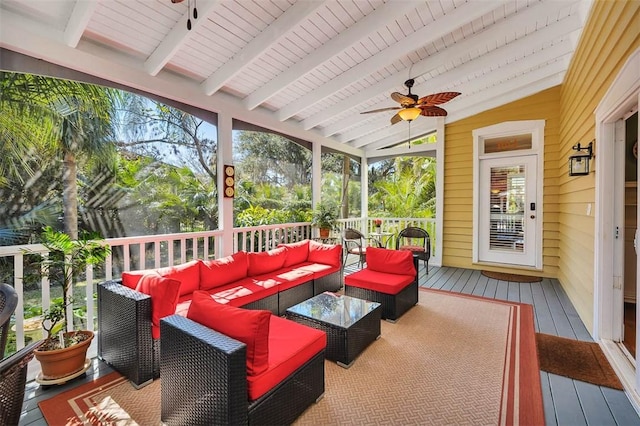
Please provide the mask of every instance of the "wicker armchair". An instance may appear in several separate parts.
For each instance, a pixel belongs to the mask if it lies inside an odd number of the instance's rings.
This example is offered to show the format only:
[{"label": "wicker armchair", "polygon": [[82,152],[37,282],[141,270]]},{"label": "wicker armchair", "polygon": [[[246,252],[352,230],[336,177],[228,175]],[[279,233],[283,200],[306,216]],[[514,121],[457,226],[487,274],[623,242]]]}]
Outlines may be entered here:
[{"label": "wicker armchair", "polygon": [[424,229],[415,227],[408,227],[402,230],[401,230],[396,241],[396,250],[410,250],[420,259],[424,261],[427,275],[428,273],[428,262],[430,258],[431,246],[429,234]]},{"label": "wicker armchair", "polygon": [[377,247],[380,247],[377,240],[365,237],[361,232],[352,228],[346,228],[343,232],[344,260],[343,259],[343,265],[349,254],[359,255],[359,266],[363,268],[366,258],[366,249],[372,239],[376,244]]},{"label": "wicker armchair", "polygon": [[39,347],[45,340],[41,340],[32,343],[13,354],[0,362],[0,419],[2,419],[2,424],[11,425],[17,425],[20,419],[24,398],[28,363],[33,357],[33,351]]},{"label": "wicker armchair", "polygon": [[18,297],[14,288],[7,284],[0,284],[0,359],[4,358],[5,350],[10,324],[10,320],[18,304]]}]

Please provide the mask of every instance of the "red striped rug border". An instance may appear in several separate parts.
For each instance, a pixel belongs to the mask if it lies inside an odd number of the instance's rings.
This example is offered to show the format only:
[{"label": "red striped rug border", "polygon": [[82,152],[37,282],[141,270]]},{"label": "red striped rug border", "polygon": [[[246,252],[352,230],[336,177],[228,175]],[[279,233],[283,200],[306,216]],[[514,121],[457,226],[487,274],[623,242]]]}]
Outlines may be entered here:
[{"label": "red striped rug border", "polygon": [[509,329],[509,345],[506,349],[507,353],[505,367],[509,367],[505,373],[507,392],[506,410],[501,410],[500,425],[534,424],[542,426],[545,422],[540,373],[535,336],[534,313],[533,306],[529,304],[488,298],[480,296],[452,292],[443,290],[418,287],[424,293],[435,292],[451,296],[481,300],[490,303],[497,303],[513,307],[511,316],[512,323]]},{"label": "red striped rug border", "polygon": [[126,380],[119,372],[112,372],[89,382],[85,383],[72,389],[60,393],[46,400],[40,401],[38,405],[48,425],[79,425],[83,424],[77,415],[69,401],[70,401],[84,394],[95,394],[103,391],[104,387],[110,387],[114,381],[118,384]]}]

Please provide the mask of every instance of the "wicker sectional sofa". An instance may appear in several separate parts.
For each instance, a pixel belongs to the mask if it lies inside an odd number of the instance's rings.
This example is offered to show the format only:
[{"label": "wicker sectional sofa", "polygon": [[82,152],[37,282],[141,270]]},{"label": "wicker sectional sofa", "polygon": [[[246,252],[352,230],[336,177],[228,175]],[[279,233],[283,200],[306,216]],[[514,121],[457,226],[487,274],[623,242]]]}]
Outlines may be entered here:
[{"label": "wicker sectional sofa", "polygon": [[283,244],[276,249],[261,253],[241,252],[217,260],[196,260],[179,265],[151,270],[123,272],[121,279],[107,281],[98,285],[98,356],[128,378],[136,388],[143,386],[160,376],[160,319],[173,314],[186,316],[194,291],[205,291],[217,302],[230,306],[271,311],[276,316],[282,315],[288,307],[326,291],[337,291],[342,285],[342,247],[305,240],[297,243]]},{"label": "wicker sectional sofa", "polygon": [[161,401],[161,419],[165,425],[266,424],[290,424],[309,406],[320,399],[324,393],[324,359],[327,337],[324,332],[276,316],[267,311],[249,310],[217,304],[205,292],[197,291],[186,317],[172,315],[161,320],[161,343],[162,349],[160,365],[162,378]]}]

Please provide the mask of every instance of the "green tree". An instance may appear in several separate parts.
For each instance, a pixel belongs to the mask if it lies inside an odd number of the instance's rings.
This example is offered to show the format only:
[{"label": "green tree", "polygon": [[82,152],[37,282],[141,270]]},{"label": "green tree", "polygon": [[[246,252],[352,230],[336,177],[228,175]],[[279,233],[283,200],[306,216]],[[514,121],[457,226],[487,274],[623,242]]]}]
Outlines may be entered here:
[{"label": "green tree", "polygon": [[[113,157],[111,117],[114,115],[118,99],[118,91],[93,85],[29,74],[11,73],[1,73],[2,101],[3,112],[10,111],[14,122],[6,123],[7,127],[3,133],[3,144],[14,159],[16,155],[27,155],[26,159],[38,155],[41,162],[55,157],[62,162],[62,198],[64,230],[72,239],[78,239],[78,160],[85,158],[101,159],[107,164]],[[34,176],[28,163],[23,160],[18,162],[29,175]],[[43,130],[38,132],[35,128],[37,123],[42,123]]]},{"label": "green tree", "polygon": [[375,215],[387,215],[393,217],[432,217],[435,213],[435,180],[436,164],[434,159],[428,158],[405,158],[399,157],[394,160],[396,172],[386,179],[380,180],[374,183],[374,191],[370,197],[370,212]]}]

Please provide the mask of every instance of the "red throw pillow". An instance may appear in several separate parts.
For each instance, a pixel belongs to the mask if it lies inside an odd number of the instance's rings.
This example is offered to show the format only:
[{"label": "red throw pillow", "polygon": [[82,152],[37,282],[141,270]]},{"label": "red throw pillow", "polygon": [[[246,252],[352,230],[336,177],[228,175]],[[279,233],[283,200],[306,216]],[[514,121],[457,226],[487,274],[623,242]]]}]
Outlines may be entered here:
[{"label": "red throw pillow", "polygon": [[283,266],[286,267],[296,265],[307,261],[308,256],[309,252],[309,240],[304,240],[299,242],[293,243],[279,244],[278,247],[283,247],[286,251],[286,258]]},{"label": "red throw pillow", "polygon": [[314,241],[309,241],[309,254],[307,260],[314,263],[319,263],[337,267],[341,267],[342,245],[324,244]]},{"label": "red throw pillow", "polygon": [[200,273],[200,265],[199,267],[200,260],[195,260],[178,265],[160,268],[156,271],[161,275],[165,277],[177,280],[181,282],[180,294],[181,296],[190,294],[199,289]]},{"label": "red throw pillow", "polygon": [[193,298],[186,317],[199,323],[246,344],[247,368],[247,375],[257,375],[267,370],[268,366],[268,348],[269,328],[271,312],[264,310],[250,310],[221,304],[213,300],[209,294],[203,291],[198,291],[193,293]]},{"label": "red throw pillow", "polygon": [[209,290],[247,277],[248,269],[248,262],[247,253],[242,251],[233,254],[233,255],[213,260],[205,260],[200,263],[200,289],[205,290]]},{"label": "red throw pillow", "polygon": [[248,252],[248,262],[249,266],[248,271],[248,276],[255,276],[269,273],[282,268],[286,259],[286,249],[281,247],[264,252]]},{"label": "red throw pillow", "polygon": [[415,275],[416,271],[414,265],[412,252],[400,250],[391,250],[382,248],[368,247],[366,253],[366,258],[367,268],[372,271],[401,275]]},{"label": "red throw pillow", "polygon": [[137,285],[136,290],[151,297],[152,315],[152,335],[154,339],[160,338],[160,319],[175,313],[178,301],[181,284],[179,281],[161,276],[155,273],[143,275]]}]

